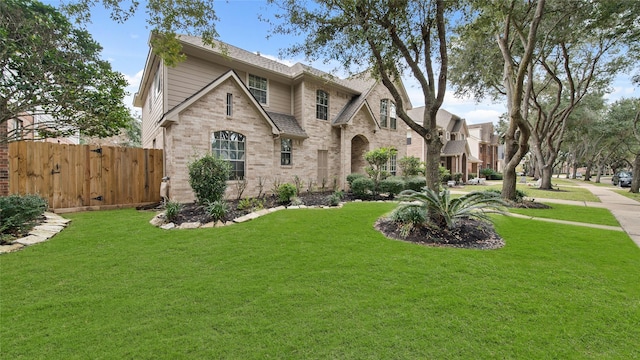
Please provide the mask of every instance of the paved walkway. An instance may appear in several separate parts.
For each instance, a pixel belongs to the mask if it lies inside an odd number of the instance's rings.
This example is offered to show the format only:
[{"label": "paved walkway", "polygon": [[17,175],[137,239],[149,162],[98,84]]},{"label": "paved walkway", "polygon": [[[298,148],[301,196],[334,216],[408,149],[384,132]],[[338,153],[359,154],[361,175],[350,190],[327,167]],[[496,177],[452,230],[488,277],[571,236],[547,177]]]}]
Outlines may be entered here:
[{"label": "paved walkway", "polygon": [[[638,247],[640,247],[640,203],[617,193],[610,188],[594,185],[588,182],[576,181],[576,187],[583,187],[587,189],[600,199],[601,202],[593,202],[543,198],[536,198],[537,202],[566,204],[571,205],[605,208],[609,210],[620,223],[620,227],[616,227],[567,221],[532,217],[513,214],[511,216],[528,218],[533,220],[554,222],[603,229],[626,232]],[[454,191],[452,193],[464,193],[468,191]]]},{"label": "paved walkway", "polygon": [[640,247],[640,203],[636,201],[619,194],[612,190],[606,187],[598,186],[585,182],[578,182],[579,186],[586,188],[600,199],[601,203],[589,203],[585,206],[597,206],[607,208],[616,218],[621,226],[633,241]]}]

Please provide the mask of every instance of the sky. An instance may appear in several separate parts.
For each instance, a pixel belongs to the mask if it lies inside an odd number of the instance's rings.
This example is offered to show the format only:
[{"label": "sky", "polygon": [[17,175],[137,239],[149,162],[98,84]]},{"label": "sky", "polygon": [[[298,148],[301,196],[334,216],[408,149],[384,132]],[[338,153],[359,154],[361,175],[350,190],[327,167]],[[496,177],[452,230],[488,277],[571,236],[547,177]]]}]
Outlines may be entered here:
[{"label": "sky", "polygon": [[[258,15],[272,17],[275,10],[272,6],[267,5],[266,0],[221,0],[214,3],[216,14],[219,20],[215,27],[219,35],[218,40],[252,52],[258,52],[263,56],[269,57],[290,65],[300,62],[328,72],[335,68],[331,65],[326,65],[321,62],[309,63],[302,57],[294,59],[282,59],[279,55],[281,50],[292,44],[293,39],[282,35],[270,35],[270,25],[260,20]],[[125,100],[125,104],[138,113],[140,109],[132,107],[133,96],[138,89],[148,52],[148,42],[150,30],[146,26],[144,4],[143,0],[136,15],[123,24],[114,22],[110,19],[108,11],[98,6],[92,9],[92,23],[85,26],[93,37],[103,48],[102,56],[112,64],[113,69],[124,74],[129,83],[127,90],[130,94]],[[489,100],[478,103],[472,98],[456,98],[453,94],[453,90],[449,89],[446,93],[442,108],[467,120],[468,124],[491,122],[497,122],[500,115],[507,110],[503,102],[495,103]],[[624,97],[640,97],[640,89],[631,84],[631,76],[625,74],[617,78],[612,86],[612,92],[607,96],[611,102]],[[404,83],[413,107],[424,106],[424,101],[418,82],[410,78],[404,78]],[[61,4],[59,0],[46,0],[42,2],[57,6]]]}]

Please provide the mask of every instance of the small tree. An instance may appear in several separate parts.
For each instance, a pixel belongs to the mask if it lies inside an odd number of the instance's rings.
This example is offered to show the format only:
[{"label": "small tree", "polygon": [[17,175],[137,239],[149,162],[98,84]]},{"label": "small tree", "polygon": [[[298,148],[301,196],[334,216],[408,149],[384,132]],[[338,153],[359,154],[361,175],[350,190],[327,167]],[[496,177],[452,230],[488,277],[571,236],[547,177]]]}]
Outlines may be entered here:
[{"label": "small tree", "polygon": [[367,152],[364,157],[369,165],[365,170],[374,183],[374,192],[378,192],[380,182],[390,175],[386,169],[387,164],[392,156],[397,154],[397,149],[390,147],[383,147],[378,149]]},{"label": "small tree", "polygon": [[403,177],[407,178],[413,176],[424,175],[424,164],[418,157],[412,156],[405,156],[399,160],[398,164],[400,168]]},{"label": "small tree", "polygon": [[189,176],[189,183],[195,194],[198,203],[203,204],[211,203],[223,199],[227,184],[226,183],[230,175],[230,166],[228,162],[217,157],[211,154],[208,154],[188,164]]}]

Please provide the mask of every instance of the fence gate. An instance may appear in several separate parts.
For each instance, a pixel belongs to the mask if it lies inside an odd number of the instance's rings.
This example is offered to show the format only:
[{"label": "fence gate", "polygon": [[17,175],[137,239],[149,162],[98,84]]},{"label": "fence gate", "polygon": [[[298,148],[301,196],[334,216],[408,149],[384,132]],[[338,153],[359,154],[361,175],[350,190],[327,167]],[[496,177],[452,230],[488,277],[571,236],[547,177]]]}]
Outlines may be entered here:
[{"label": "fence gate", "polygon": [[142,204],[160,201],[159,191],[163,172],[163,150],[134,148],[59,144],[42,142],[20,141],[9,143],[9,193],[14,194],[38,194],[48,200],[51,209],[60,209]]}]

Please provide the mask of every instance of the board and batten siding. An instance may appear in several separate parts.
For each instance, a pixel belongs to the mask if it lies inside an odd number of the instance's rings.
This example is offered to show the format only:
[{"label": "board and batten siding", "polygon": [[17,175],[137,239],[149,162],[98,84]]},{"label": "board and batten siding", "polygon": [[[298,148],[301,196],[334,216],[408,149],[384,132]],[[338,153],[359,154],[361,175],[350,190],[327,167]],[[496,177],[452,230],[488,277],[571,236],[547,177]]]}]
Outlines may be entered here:
[{"label": "board and batten siding", "polygon": [[197,92],[230,69],[221,65],[210,62],[190,55],[184,62],[173,68],[167,68],[168,80],[168,110],[172,109],[183,101]]},{"label": "board and batten siding", "polygon": [[[146,91],[145,104],[142,110],[142,146],[148,148],[153,148],[153,140],[156,140],[155,148],[162,148],[162,141],[161,130],[158,123],[164,113],[164,103],[166,96],[166,86],[164,66],[160,65],[156,70],[157,71],[164,71],[161,75],[162,86],[160,94],[156,94],[154,89],[155,85],[154,80],[149,85],[150,88]],[[151,78],[155,80],[155,73],[154,71]]]}]

